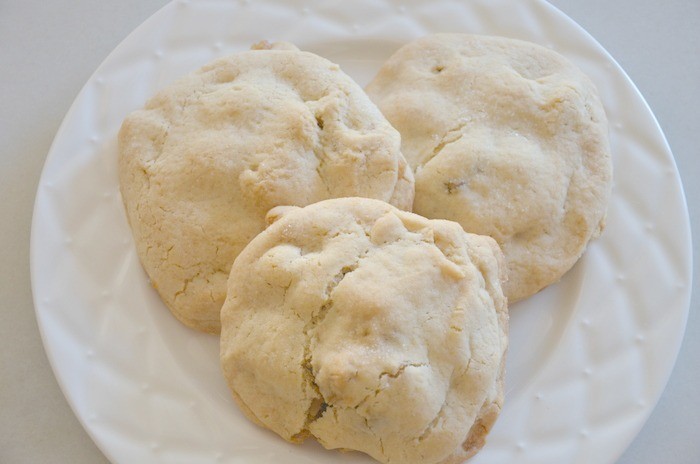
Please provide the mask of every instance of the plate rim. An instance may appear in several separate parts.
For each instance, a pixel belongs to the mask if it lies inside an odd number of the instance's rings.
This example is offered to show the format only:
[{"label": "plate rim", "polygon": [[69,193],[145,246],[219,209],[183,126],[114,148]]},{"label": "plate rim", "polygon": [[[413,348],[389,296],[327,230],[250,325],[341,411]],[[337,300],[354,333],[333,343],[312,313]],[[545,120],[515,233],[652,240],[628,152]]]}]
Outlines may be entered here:
[{"label": "plate rim", "polygon": [[[114,55],[127,48],[132,37],[150,28],[165,11],[175,7],[179,3],[188,3],[188,0],[172,0],[153,13],[121,40],[119,44],[110,51],[87,79],[72,102],[61,123],[54,137],[41,170],[34,202],[31,222],[29,255],[32,298],[43,348],[57,382],[73,413],[93,442],[108,459],[114,460],[113,452],[99,438],[83,416],[69,391],[64,378],[65,373],[61,373],[55,351],[49,348],[46,324],[43,307],[44,303],[40,299],[36,275],[40,260],[35,244],[38,240],[39,206],[43,197],[41,190],[51,160],[56,157],[56,144],[65,134],[67,123],[78,109],[78,101],[106,64]],[[633,90],[636,97],[644,106],[647,118],[651,117],[656,133],[663,143],[664,155],[668,157],[673,167],[674,183],[679,189],[680,207],[685,211],[683,233],[687,258],[683,276],[689,277],[689,283],[684,290],[682,298],[683,303],[682,322],[678,329],[679,336],[672,350],[674,357],[663,374],[657,377],[664,377],[663,386],[654,395],[654,401],[644,411],[644,419],[636,423],[635,431],[622,447],[615,459],[619,458],[642,429],[654,410],[665,390],[676,364],[686,331],[692,293],[692,283],[694,264],[692,241],[692,232],[686,195],[676,161],[663,129],[648,103],[633,81],[611,54],[590,34],[580,25],[558,8],[545,0],[530,0],[529,3],[546,7],[581,33],[585,34],[590,42],[595,46],[598,52],[604,54],[607,59],[624,78],[628,87]],[[395,0],[376,0],[387,3],[399,3]]]}]

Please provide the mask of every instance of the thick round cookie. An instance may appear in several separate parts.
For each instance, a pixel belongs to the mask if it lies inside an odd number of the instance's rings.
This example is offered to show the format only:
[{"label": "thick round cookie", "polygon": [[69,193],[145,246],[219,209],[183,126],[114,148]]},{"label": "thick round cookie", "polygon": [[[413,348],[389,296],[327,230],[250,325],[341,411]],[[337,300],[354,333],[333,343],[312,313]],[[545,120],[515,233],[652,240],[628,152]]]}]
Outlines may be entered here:
[{"label": "thick round cookie", "polygon": [[326,200],[307,207],[270,211],[274,223],[245,248],[232,266],[226,301],[222,309],[221,358],[223,372],[238,404],[250,419],[295,443],[312,434],[326,448],[360,450],[383,462],[399,462],[405,464],[460,463],[478,451],[501,409],[503,398],[503,373],[507,339],[507,303],[501,289],[504,268],[501,253],[493,238],[465,233],[457,223],[443,220],[429,220],[376,200],[357,198]]},{"label": "thick round cookie", "polygon": [[302,52],[287,44],[272,46],[262,42],[256,49],[220,59],[170,85],[147,102],[146,107],[127,116],[119,135],[119,175],[121,191],[142,264],[166,305],[183,324],[208,332],[220,331],[219,312],[225,297],[227,279],[233,261],[246,244],[264,228],[266,211],[278,205],[305,205],[332,197],[363,196],[385,200],[401,208],[410,209],[413,197],[413,176],[400,152],[400,138],[362,89],[334,64],[312,53]]},{"label": "thick round cookie", "polygon": [[507,262],[509,279],[504,291],[511,302],[527,297],[558,280],[581,256],[588,242],[602,232],[611,189],[612,169],[606,116],[594,86],[582,72],[559,54],[535,44],[505,38],[456,34],[436,34],[419,39],[402,47],[386,62],[365,90],[402,135],[402,151],[414,170],[416,185],[414,212],[430,218],[444,218],[459,222],[468,232],[493,236],[501,246]]}]

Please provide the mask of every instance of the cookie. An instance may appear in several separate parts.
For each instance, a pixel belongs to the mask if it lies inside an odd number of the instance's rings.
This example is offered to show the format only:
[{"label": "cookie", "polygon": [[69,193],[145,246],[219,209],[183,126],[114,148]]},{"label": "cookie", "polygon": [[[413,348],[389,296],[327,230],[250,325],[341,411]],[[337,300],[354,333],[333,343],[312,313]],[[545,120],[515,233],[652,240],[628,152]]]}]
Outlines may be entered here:
[{"label": "cookie", "polygon": [[405,464],[460,463],[478,451],[501,409],[503,400],[503,373],[507,339],[507,304],[501,288],[504,268],[501,253],[493,238],[465,233],[457,223],[443,220],[429,220],[373,199],[347,198],[323,201],[303,208],[274,209],[269,213],[272,224],[244,249],[231,269],[226,302],[222,308],[221,366],[233,395],[247,417],[294,443],[313,435],[325,448],[363,451],[381,462],[399,462]]},{"label": "cookie", "polygon": [[219,59],[167,87],[126,118],[119,134],[119,182],[126,210],[143,266],[166,305],[181,322],[198,330],[217,333],[220,329],[219,312],[225,297],[227,278],[234,259],[250,240],[264,229],[266,211],[279,205],[305,205],[333,197],[366,196],[390,202],[400,208],[410,209],[413,197],[413,176],[400,152],[400,138],[362,89],[333,63],[284,43],[273,45],[263,42],[251,50]]},{"label": "cookie", "polygon": [[612,167],[606,116],[595,86],[581,71],[559,54],[535,44],[506,38],[460,34],[436,34],[416,40],[399,49],[381,68],[366,90],[402,137],[402,151],[414,170],[416,186],[414,212],[430,218],[443,218],[459,222],[467,231],[491,236],[497,240],[506,258],[509,278],[504,291],[511,302],[527,297],[556,281],[579,260],[590,240],[598,237],[603,229],[612,182]]}]

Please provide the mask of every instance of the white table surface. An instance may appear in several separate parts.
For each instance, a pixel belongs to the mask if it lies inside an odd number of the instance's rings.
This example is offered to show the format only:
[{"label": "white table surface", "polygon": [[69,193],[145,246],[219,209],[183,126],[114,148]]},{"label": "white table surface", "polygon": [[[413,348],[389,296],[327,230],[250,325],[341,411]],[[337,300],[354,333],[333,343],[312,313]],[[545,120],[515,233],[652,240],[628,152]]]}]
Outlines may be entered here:
[{"label": "white table surface", "polygon": [[[0,0],[0,199],[0,402],[0,463],[66,463],[79,464],[108,462],[83,430],[60,391],[45,354],[34,315],[29,276],[29,236],[33,203],[42,166],[57,128],[82,85],[111,50],[139,24],[167,2],[163,0]],[[645,96],[667,136],[683,180],[693,231],[700,227],[700,131],[700,0],[551,0],[554,4],[582,25],[616,58]],[[685,339],[671,379],[660,401],[643,430],[620,459],[618,464],[700,464],[700,318],[695,310],[698,300],[698,277],[693,278],[694,295]],[[698,240],[694,240],[694,255],[698,256]]]}]

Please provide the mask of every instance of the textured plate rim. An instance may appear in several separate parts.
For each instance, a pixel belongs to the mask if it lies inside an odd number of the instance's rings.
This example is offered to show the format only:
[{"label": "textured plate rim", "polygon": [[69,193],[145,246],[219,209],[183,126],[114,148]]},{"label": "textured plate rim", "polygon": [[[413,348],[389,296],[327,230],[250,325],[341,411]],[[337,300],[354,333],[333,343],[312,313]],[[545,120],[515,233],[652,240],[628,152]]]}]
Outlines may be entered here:
[{"label": "textured plate rim", "polygon": [[[78,409],[66,385],[54,352],[48,347],[45,323],[43,318],[42,305],[36,284],[36,274],[40,259],[37,255],[35,243],[39,239],[36,225],[38,221],[37,205],[41,202],[41,192],[36,193],[30,238],[30,270],[35,311],[44,348],[55,376],[66,399],[83,427],[103,453],[107,456],[112,456],[111,451],[95,434],[82,415],[78,413]],[[693,264],[691,234],[686,198],[682,186],[680,175],[667,140],[657,120],[648,104],[630,78],[608,52],[578,24],[554,6],[541,0],[536,0],[536,3],[544,4],[573,27],[587,35],[589,39],[625,77],[627,85],[634,90],[637,98],[642,102],[656,129],[663,140],[665,153],[674,165],[674,180],[680,188],[680,203],[685,212],[683,236],[687,238],[685,246],[688,258],[685,273],[692,281]],[[41,173],[40,185],[45,176],[45,172],[55,154],[56,141],[62,137],[65,131],[66,121],[71,118],[77,107],[76,102],[110,58],[128,46],[132,36],[149,28],[164,11],[174,7],[174,1],[162,7],[135,29],[111,52],[107,56],[86,82],[68,111],[59,128],[49,151]],[[644,420],[638,422],[635,433],[624,443],[619,456],[634,438],[653,411],[660,398],[669,379],[682,344],[690,305],[691,287],[688,285],[683,296],[683,305],[682,324],[678,328],[679,336],[672,350],[674,354],[672,360],[667,365],[667,371],[657,377],[665,379],[663,383],[664,387],[656,391],[654,402],[645,409]]]}]

